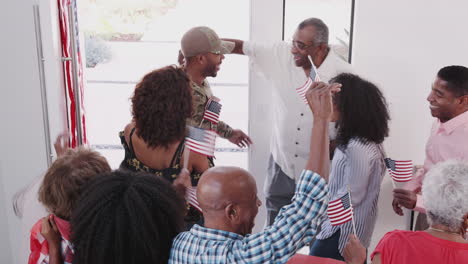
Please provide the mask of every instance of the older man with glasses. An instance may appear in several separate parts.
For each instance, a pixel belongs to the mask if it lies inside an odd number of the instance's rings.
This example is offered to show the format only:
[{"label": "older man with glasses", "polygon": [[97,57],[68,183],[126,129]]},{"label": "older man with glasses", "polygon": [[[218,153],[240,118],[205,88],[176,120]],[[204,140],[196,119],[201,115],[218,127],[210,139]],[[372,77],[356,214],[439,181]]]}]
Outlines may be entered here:
[{"label": "older man with glasses", "polygon": [[[267,213],[267,224],[271,225],[281,208],[290,203],[295,189],[295,181],[306,162],[308,154],[308,148],[310,141],[307,132],[311,130],[313,116],[308,109],[295,90],[305,84],[312,68],[311,62],[308,57],[310,56],[316,68],[321,81],[328,82],[332,77],[344,72],[353,72],[351,66],[336,54],[332,47],[328,44],[329,34],[327,25],[321,20],[317,18],[309,18],[299,24],[293,38],[292,44],[282,41],[274,43],[258,43],[232,39],[226,39],[236,44],[232,53],[247,55],[257,67],[255,69],[262,73],[271,83],[273,98],[273,118],[271,148],[271,154],[269,162],[267,181],[265,188]],[[334,138],[332,129],[330,138]]]}]

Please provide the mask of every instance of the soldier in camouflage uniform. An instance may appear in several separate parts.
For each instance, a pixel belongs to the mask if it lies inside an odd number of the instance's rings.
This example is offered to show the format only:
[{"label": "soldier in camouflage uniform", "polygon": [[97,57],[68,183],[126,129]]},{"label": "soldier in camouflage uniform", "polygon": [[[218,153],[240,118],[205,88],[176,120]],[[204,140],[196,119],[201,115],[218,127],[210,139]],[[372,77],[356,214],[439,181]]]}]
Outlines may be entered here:
[{"label": "soldier in camouflage uniform", "polygon": [[213,95],[210,87],[205,77],[216,77],[217,73],[226,53],[230,53],[234,47],[234,43],[220,40],[216,33],[208,27],[195,27],[186,32],[182,38],[181,44],[182,52],[184,59],[184,69],[191,79],[194,112],[191,118],[187,120],[188,125],[216,131],[219,135],[240,147],[246,147],[252,143],[251,139],[241,130],[232,128],[224,122],[220,121],[216,124],[204,119],[203,118],[207,102]]}]

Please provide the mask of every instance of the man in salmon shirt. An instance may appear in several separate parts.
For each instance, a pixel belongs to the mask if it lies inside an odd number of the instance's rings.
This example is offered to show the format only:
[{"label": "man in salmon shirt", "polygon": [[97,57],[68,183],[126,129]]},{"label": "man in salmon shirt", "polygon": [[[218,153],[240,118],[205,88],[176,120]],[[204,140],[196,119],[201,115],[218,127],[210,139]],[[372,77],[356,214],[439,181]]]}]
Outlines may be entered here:
[{"label": "man in salmon shirt", "polygon": [[392,205],[395,212],[399,215],[403,215],[402,207],[420,212],[415,226],[416,230],[423,230],[428,227],[423,200],[420,194],[424,177],[431,167],[437,163],[452,159],[466,161],[468,161],[468,68],[461,66],[448,66],[439,70],[431,91],[427,99],[429,101],[431,113],[433,117],[437,118],[433,125],[430,136],[426,145],[426,157],[423,168],[417,171],[412,180],[402,189],[394,189],[394,199]]}]

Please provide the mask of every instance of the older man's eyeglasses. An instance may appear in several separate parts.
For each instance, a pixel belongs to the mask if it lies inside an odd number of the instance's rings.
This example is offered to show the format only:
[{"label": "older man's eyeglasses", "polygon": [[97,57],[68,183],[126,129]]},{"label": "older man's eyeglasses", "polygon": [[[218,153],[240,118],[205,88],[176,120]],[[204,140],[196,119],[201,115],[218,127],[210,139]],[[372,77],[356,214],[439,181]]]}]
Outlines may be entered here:
[{"label": "older man's eyeglasses", "polygon": [[314,44],[307,45],[304,43],[299,41],[293,40],[292,41],[293,46],[300,50],[304,50],[310,47],[314,46]]}]

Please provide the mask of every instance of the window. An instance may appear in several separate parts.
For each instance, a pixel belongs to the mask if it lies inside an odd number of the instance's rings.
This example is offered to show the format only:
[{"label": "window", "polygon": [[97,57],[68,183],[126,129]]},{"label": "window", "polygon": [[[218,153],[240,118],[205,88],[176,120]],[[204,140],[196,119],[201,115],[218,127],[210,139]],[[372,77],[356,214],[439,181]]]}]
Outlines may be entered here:
[{"label": "window", "polygon": [[[228,0],[136,0],[88,0],[79,2],[79,19],[81,35],[84,39],[86,59],[84,100],[86,112],[88,142],[107,158],[113,168],[118,167],[123,158],[124,153],[117,135],[131,119],[130,101],[135,85],[142,76],[151,70],[170,64],[176,64],[181,37],[191,27],[204,25],[213,28],[221,37],[249,39],[249,0],[232,1]],[[215,95],[220,98],[223,105],[221,119],[233,127],[248,132],[248,58],[243,56],[227,55],[216,78],[209,80]],[[226,164],[247,168],[248,152],[237,147],[226,140],[218,138],[215,164],[219,165]]]}]

